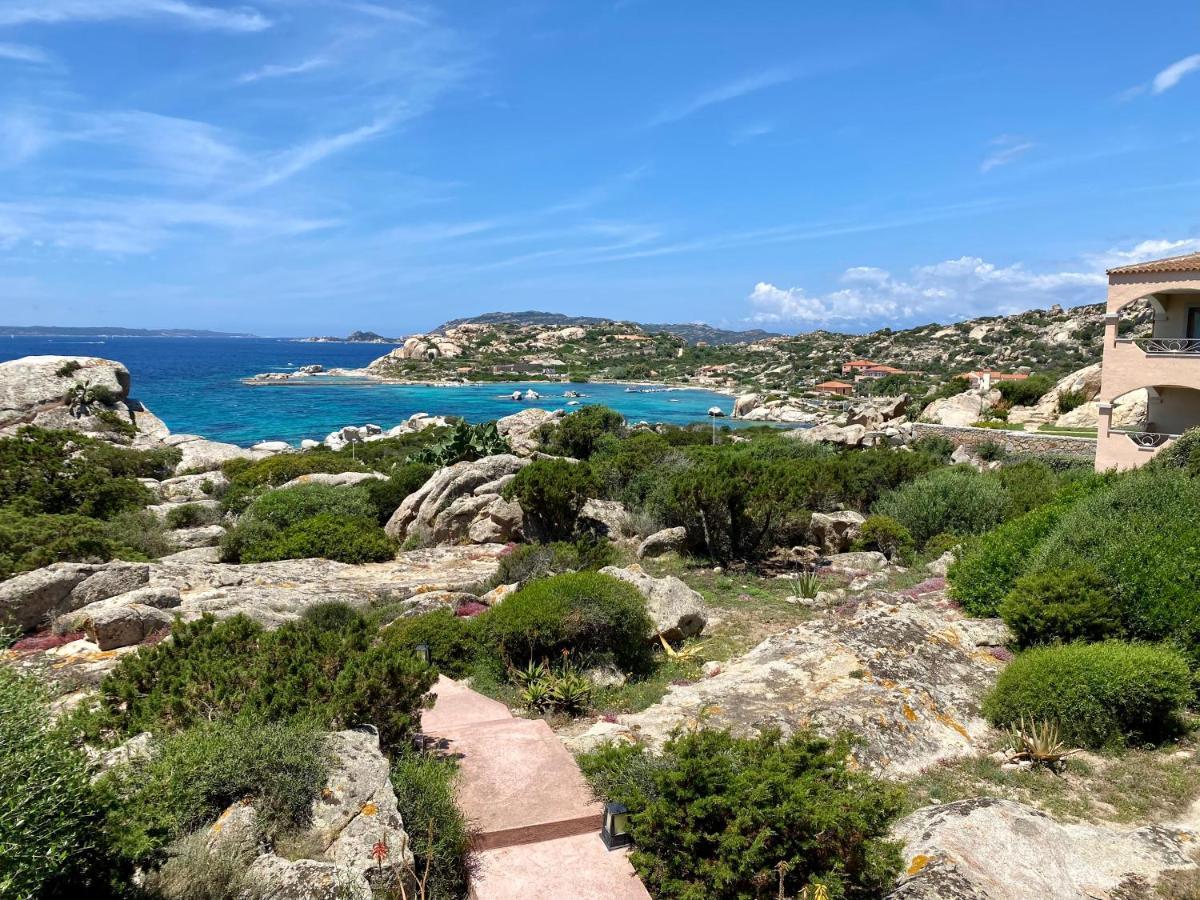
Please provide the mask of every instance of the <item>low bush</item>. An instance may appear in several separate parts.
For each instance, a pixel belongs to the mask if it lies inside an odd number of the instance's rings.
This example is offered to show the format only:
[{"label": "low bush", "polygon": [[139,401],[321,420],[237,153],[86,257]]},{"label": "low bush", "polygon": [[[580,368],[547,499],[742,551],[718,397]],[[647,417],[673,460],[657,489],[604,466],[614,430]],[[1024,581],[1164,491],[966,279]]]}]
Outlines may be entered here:
[{"label": "low bush", "polygon": [[397,806],[409,837],[409,845],[414,857],[414,871],[422,876],[428,872],[424,895],[434,900],[448,900],[467,896],[469,879],[473,864],[471,829],[456,802],[457,770],[452,760],[407,749],[393,756],[391,779],[397,798]]},{"label": "low bush", "polygon": [[413,654],[418,644],[429,646],[431,664],[441,673],[454,678],[467,676],[482,650],[473,618],[459,617],[449,610],[437,610],[421,615],[397,619],[383,631],[384,640],[394,647]]},{"label": "low bush", "polygon": [[171,529],[190,528],[214,524],[220,520],[220,512],[198,503],[186,503],[174,507],[168,511],[165,519],[167,527]]},{"label": "low bush", "polygon": [[0,897],[26,899],[88,896],[89,888],[96,887],[100,805],[90,783],[88,767],[82,754],[73,748],[64,735],[52,729],[48,704],[37,682],[0,665]]},{"label": "low bush", "polygon": [[158,558],[179,549],[168,534],[166,523],[160,517],[146,509],[130,509],[117,514],[105,523],[105,531],[113,542],[120,547],[116,554],[119,558],[135,560]]},{"label": "low bush", "polygon": [[201,723],[160,740],[150,756],[133,760],[110,771],[102,781],[114,798],[105,826],[113,853],[136,866],[157,865],[165,860],[168,846],[191,832],[209,825],[230,805],[247,799],[255,805],[257,838],[269,845],[280,837],[310,824],[312,803],[325,783],[329,764],[323,736],[307,724],[291,724],[247,719]]},{"label": "low bush", "polygon": [[324,485],[303,485],[297,487],[271,491],[256,499],[221,540],[222,559],[228,562],[258,562],[292,558],[323,557],[352,563],[385,560],[394,556],[395,546],[378,525],[379,511],[364,488],[356,487],[339,487]]},{"label": "low bush", "polygon": [[1009,504],[1008,494],[998,480],[981,475],[968,468],[954,467],[933,472],[898,488],[878,501],[873,508],[874,513],[890,516],[906,527],[919,547],[935,535],[944,532],[963,535],[980,534],[1004,520]]},{"label": "low bush", "polygon": [[758,738],[734,738],[729,732],[706,729],[675,736],[655,760],[639,745],[612,745],[581,757],[581,766],[603,797],[627,805],[635,848],[630,857],[653,896],[699,900],[717,897],[802,896],[805,889],[820,884],[831,899],[880,895],[889,889],[901,863],[899,845],[887,839],[889,828],[901,810],[902,790],[847,766],[848,744],[799,733],[785,740],[775,731]]},{"label": "low bush", "polygon": [[543,541],[565,540],[574,534],[579,513],[588,498],[598,493],[598,487],[587,463],[572,463],[559,458],[538,459],[520,470],[504,489],[504,496],[515,500],[520,504],[524,514],[524,527],[529,534]]},{"label": "low bush", "polygon": [[404,499],[422,487],[436,470],[433,466],[423,463],[407,463],[398,466],[393,474],[386,480],[375,479],[364,482],[359,486],[375,509],[377,521],[381,525],[385,525]]},{"label": "low bush", "polygon": [[307,721],[330,729],[375,724],[385,748],[401,743],[415,726],[426,692],[435,679],[434,671],[418,662],[411,650],[379,639],[376,627],[356,611],[334,606],[269,631],[241,615],[218,622],[209,615],[190,623],[176,623],[170,639],[126,658],[101,682],[99,710],[76,714],[75,726],[92,736],[111,730],[119,735],[180,729],[219,717],[262,717],[277,721]]},{"label": "low bush", "polygon": [[1080,640],[1095,641],[1120,636],[1121,627],[1119,611],[1107,582],[1092,570],[1079,568],[1026,576],[1017,580],[1014,588],[1000,604],[999,613],[1013,632],[1020,647]]},{"label": "low bush", "polygon": [[241,562],[260,562],[289,559],[322,558],[353,564],[386,561],[395,557],[397,545],[378,524],[376,519],[327,513],[322,513],[293,524],[273,535],[268,541],[250,544],[240,549]]},{"label": "low bush", "polygon": [[143,557],[136,551],[113,537],[109,523],[79,515],[42,514],[26,515],[11,507],[0,507],[0,580],[59,561],[106,561],[117,558],[138,559]]},{"label": "low bush", "polygon": [[521,667],[532,661],[555,660],[565,653],[572,654],[581,665],[610,659],[626,672],[644,672],[651,662],[651,648],[648,638],[654,630],[641,595],[633,586],[611,576],[588,572],[552,576],[529,584],[480,616],[478,625],[505,664]]},{"label": "low bush", "polygon": [[854,550],[880,551],[890,558],[904,558],[913,548],[913,538],[906,528],[893,518],[882,515],[871,515],[861,525],[858,538],[854,541]]},{"label": "low bush", "polygon": [[1179,717],[1183,707],[1194,698],[1188,661],[1177,651],[1167,647],[1111,641],[1031,649],[1019,655],[1001,674],[994,690],[984,699],[984,714],[996,726],[1011,726],[1025,719],[1056,722],[1065,743],[1091,748],[1110,748],[1128,744],[1159,741],[1174,736],[1180,727]]},{"label": "low bush", "polygon": [[1027,406],[1036,404],[1038,400],[1054,386],[1053,378],[1043,375],[1032,375],[1026,379],[1006,381],[1000,381],[995,386],[1005,401],[1012,405],[1018,405]]},{"label": "low bush", "polygon": [[588,405],[564,417],[560,421],[543,426],[542,438],[545,452],[587,461],[607,439],[622,437],[625,433],[625,419],[616,411],[601,405]]},{"label": "low bush", "polygon": [[1082,406],[1088,402],[1087,395],[1081,391],[1060,391],[1057,402],[1057,409],[1060,415],[1068,413]]},{"label": "low bush", "polygon": [[1200,483],[1173,469],[1150,469],[1126,474],[1072,504],[1031,556],[1027,570],[1032,573],[1056,572],[1075,566],[1087,566],[1105,576],[1119,605],[1124,631],[1131,638],[1151,641],[1170,640],[1200,659],[1200,516]]},{"label": "low bush", "polygon": [[300,476],[317,473],[338,474],[345,472],[364,472],[369,470],[367,464],[346,454],[316,450],[299,453],[279,454],[255,461],[237,459],[226,463],[222,469],[231,482],[222,499],[225,508],[236,513],[241,513],[260,495],[272,487],[278,487]]},{"label": "low bush", "polygon": [[1192,477],[1200,474],[1200,426],[1187,430],[1174,442],[1155,455],[1148,465],[1149,468],[1177,469]]},{"label": "low bush", "polygon": [[488,582],[491,587],[508,584],[523,584],[533,580],[551,575],[588,570],[596,570],[617,562],[617,553],[611,542],[585,533],[571,542],[556,542],[545,544],[518,544],[501,558],[497,574]]}]

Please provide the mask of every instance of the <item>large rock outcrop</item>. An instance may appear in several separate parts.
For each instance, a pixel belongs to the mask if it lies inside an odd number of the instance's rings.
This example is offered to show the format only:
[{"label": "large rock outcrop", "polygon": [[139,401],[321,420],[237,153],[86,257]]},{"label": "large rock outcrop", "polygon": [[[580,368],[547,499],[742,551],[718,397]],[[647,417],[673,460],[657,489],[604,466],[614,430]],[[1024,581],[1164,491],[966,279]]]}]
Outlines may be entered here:
[{"label": "large rock outcrop", "polygon": [[1145,887],[1167,869],[1192,868],[1197,835],[1191,831],[1154,825],[1131,829],[1059,822],[1040,810],[1013,801],[991,798],[962,800],[919,809],[897,824],[893,835],[905,843],[905,875],[888,900],[1027,900],[1034,897],[1049,900],[1083,900],[1089,898],[1150,897]]},{"label": "large rock outcrop", "polygon": [[26,423],[51,428],[63,428],[90,433],[106,433],[113,430],[97,417],[102,412],[113,413],[130,423],[133,414],[127,403],[131,381],[129,371],[119,363],[101,358],[46,355],[25,357],[0,363],[0,434],[10,434]]},{"label": "large rock outcrop", "polygon": [[63,562],[14,576],[0,584],[0,625],[8,625],[22,631],[30,631],[49,624],[55,618],[94,603],[126,593],[148,584],[150,567],[145,564],[115,562],[100,564]]},{"label": "large rock outcrop", "polygon": [[246,449],[233,444],[209,440],[197,435],[185,434],[173,434],[164,439],[164,443],[169,446],[177,447],[181,453],[181,458],[175,469],[177,475],[204,473],[219,470],[225,463],[235,459],[258,460],[273,455],[270,451]]},{"label": "large rock outcrop", "polygon": [[657,745],[666,740],[674,728],[703,719],[713,727],[729,727],[744,735],[776,727],[788,733],[808,726],[829,735],[847,731],[862,739],[853,753],[869,769],[891,775],[913,774],[940,760],[977,752],[988,729],[979,712],[982,695],[990,688],[1001,665],[986,642],[1003,640],[1002,631],[965,618],[949,607],[940,587],[926,591],[875,595],[829,611],[810,622],[768,638],[744,656],[724,664],[717,675],[691,684],[673,686],[659,703],[642,712],[618,717],[626,735]]},{"label": "large rock outcrop", "polygon": [[504,487],[530,460],[510,454],[499,454],[474,461],[457,463],[439,470],[419,489],[406,498],[388,521],[384,531],[402,543],[412,537],[426,544],[450,544],[473,539],[472,532],[490,542],[493,535],[506,530],[503,540],[519,538],[519,523],[500,495]]},{"label": "large rock outcrop", "polygon": [[608,566],[601,569],[600,573],[610,575],[634,586],[645,598],[648,613],[653,624],[655,634],[661,634],[667,641],[677,641],[700,634],[707,622],[707,609],[700,595],[675,576],[656,578],[647,574],[638,564],[623,568]]},{"label": "large rock outcrop", "polygon": [[925,407],[920,417],[921,421],[951,426],[970,426],[981,419],[983,410],[1000,397],[999,393],[994,391],[985,396],[977,391],[967,391],[950,397],[934,400]]},{"label": "large rock outcrop", "polygon": [[497,431],[508,443],[514,453],[520,456],[530,456],[539,450],[541,446],[540,434],[544,426],[557,424],[561,419],[563,414],[561,410],[550,411],[535,407],[530,407],[511,415],[500,418],[496,423]]}]

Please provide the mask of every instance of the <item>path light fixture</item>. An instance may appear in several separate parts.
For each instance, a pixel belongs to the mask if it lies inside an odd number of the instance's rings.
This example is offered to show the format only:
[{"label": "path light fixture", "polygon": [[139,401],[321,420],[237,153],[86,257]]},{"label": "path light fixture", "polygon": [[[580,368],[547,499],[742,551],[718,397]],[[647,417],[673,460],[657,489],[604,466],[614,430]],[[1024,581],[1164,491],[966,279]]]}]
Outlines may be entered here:
[{"label": "path light fixture", "polygon": [[633,841],[629,828],[629,810],[621,803],[607,803],[604,808],[603,823],[600,835],[606,847],[610,851],[632,845]]},{"label": "path light fixture", "polygon": [[416,655],[423,664],[428,666],[431,662],[431,653],[429,645],[426,643],[420,643],[416,645],[415,650]]}]

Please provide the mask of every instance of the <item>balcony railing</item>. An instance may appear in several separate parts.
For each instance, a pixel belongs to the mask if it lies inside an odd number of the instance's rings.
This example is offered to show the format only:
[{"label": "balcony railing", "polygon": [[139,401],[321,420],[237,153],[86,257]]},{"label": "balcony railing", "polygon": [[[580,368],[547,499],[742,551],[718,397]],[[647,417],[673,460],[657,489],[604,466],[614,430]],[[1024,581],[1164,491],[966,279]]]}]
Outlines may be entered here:
[{"label": "balcony railing", "polygon": [[1120,434],[1125,436],[1134,444],[1140,448],[1153,449],[1161,447],[1171,440],[1177,439],[1180,435],[1176,434],[1145,431],[1110,429],[1110,434]]},{"label": "balcony railing", "polygon": [[1164,355],[1195,355],[1200,354],[1200,339],[1192,338],[1173,338],[1151,337],[1144,339],[1143,348],[1147,354]]}]

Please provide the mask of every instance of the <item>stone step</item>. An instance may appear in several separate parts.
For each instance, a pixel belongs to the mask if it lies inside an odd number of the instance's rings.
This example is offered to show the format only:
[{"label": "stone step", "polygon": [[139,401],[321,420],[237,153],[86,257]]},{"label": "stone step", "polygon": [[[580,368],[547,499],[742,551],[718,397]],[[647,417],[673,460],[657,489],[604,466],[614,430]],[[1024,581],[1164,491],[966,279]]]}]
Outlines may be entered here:
[{"label": "stone step", "polygon": [[602,818],[602,806],[595,801],[573,758],[543,720],[511,719],[460,726],[435,736],[440,740],[443,751],[457,758],[460,770],[459,804],[478,831],[475,845],[480,851],[581,834],[598,833]]},{"label": "stone step", "polygon": [[623,851],[608,851],[596,832],[535,843],[487,850],[477,854],[477,870],[473,877],[469,896],[470,900],[525,900],[530,897],[564,900],[648,900],[649,895]]},{"label": "stone step", "polygon": [[440,736],[462,726],[495,721],[512,720],[513,716],[505,704],[486,697],[457,682],[440,675],[432,690],[437,697],[433,707],[423,712],[421,720],[422,732],[428,736]]}]

